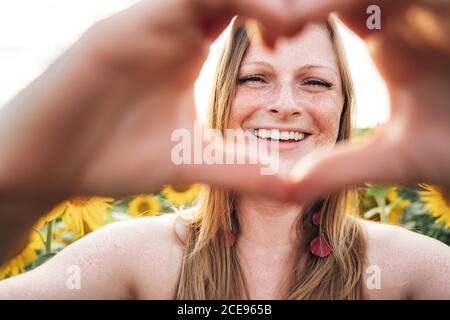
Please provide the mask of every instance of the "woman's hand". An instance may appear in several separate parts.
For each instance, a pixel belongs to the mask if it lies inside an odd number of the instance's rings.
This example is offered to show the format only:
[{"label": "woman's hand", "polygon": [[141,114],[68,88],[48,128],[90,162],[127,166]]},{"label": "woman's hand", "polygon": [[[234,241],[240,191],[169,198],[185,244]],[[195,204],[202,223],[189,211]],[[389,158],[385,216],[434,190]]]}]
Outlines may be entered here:
[{"label": "woman's hand", "polygon": [[391,102],[391,113],[389,121],[379,129],[374,136],[361,145],[342,144],[332,149],[320,150],[310,155],[299,163],[293,171],[292,179],[296,185],[295,199],[301,202],[309,200],[350,185],[357,185],[364,182],[385,183],[403,183],[430,182],[450,189],[450,150],[448,142],[450,138],[450,1],[446,0],[437,1],[423,0],[401,2],[392,0],[377,1],[381,11],[381,30],[369,30],[366,25],[366,21],[369,16],[365,9],[375,1],[350,0],[338,1],[329,0],[315,3],[304,1],[297,1],[298,10],[297,21],[299,25],[303,22],[322,17],[332,10],[337,10],[346,24],[366,41],[376,64],[387,83]]},{"label": "woman's hand", "polygon": [[213,183],[243,191],[258,191],[269,195],[284,197],[285,189],[275,176],[260,176],[259,165],[229,165],[220,167],[209,165],[175,166],[171,160],[171,150],[175,143],[171,141],[171,134],[176,129],[186,128],[192,130],[196,118],[193,94],[194,83],[208,52],[209,46],[236,14],[251,16],[264,22],[272,30],[282,33],[287,21],[282,2],[254,0],[148,0],[97,23],[71,48],[43,74],[4,108],[0,117],[0,194],[5,198],[28,194],[37,197],[44,195],[59,198],[80,194],[117,195],[147,192],[164,184],[185,185],[195,182]]},{"label": "woman's hand", "polygon": [[13,255],[26,240],[26,234],[36,220],[58,202],[74,195],[104,195],[117,196],[149,192],[165,184],[182,186],[197,182],[211,183],[243,192],[257,192],[281,199],[286,199],[287,188],[278,177],[260,174],[261,165],[227,165],[223,166],[202,164],[176,166],[171,159],[171,151],[175,143],[170,138],[174,130],[186,128],[191,131],[196,118],[193,94],[195,81],[208,52],[209,46],[236,14],[254,17],[265,23],[268,29],[282,34],[287,19],[282,2],[267,0],[147,0],[97,23],[43,74],[2,109],[0,119],[0,264]]}]

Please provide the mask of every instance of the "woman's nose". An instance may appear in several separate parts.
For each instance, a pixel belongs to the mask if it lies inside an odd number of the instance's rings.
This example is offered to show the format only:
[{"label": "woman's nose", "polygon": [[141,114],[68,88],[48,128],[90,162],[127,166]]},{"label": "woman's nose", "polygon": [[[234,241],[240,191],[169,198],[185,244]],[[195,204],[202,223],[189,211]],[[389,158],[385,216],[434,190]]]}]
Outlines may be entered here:
[{"label": "woman's nose", "polygon": [[267,105],[266,109],[271,115],[280,119],[288,119],[292,117],[298,117],[303,112],[301,107],[294,97],[292,90],[292,86],[288,84],[283,84],[285,85],[280,85],[276,93],[274,93],[274,100]]}]

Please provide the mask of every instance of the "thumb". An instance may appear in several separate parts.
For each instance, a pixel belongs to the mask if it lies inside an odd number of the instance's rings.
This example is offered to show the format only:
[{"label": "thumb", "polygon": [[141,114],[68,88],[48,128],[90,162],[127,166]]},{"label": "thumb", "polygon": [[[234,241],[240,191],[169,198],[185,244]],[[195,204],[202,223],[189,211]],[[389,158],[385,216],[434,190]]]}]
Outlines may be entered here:
[{"label": "thumb", "polygon": [[361,144],[342,144],[332,148],[318,150],[310,154],[299,162],[291,172],[289,179],[292,184],[292,192],[291,197],[293,201],[302,203],[310,201],[347,187],[355,187],[367,182],[374,183],[384,183],[401,182],[403,176],[399,159],[388,143],[381,143],[380,139],[375,137]]},{"label": "thumb", "polygon": [[317,1],[299,0],[292,3],[291,14],[291,31],[294,35],[303,25],[312,21],[325,21],[330,13],[337,13],[340,19],[354,32],[359,36],[363,38],[373,33],[373,30],[369,30],[366,24],[368,19],[374,12],[375,8],[380,9],[375,12],[381,12],[384,20],[396,8],[403,5],[397,1],[387,0],[329,0]]},{"label": "thumb", "polygon": [[288,184],[281,176],[275,175],[265,175],[261,174],[262,165],[257,164],[201,164],[191,171],[192,180],[212,185],[214,185],[240,193],[260,195],[281,201],[288,201]]},{"label": "thumb", "polygon": [[287,201],[288,197],[289,185],[287,180],[279,175],[278,149],[262,149],[258,147],[257,142],[252,140],[251,136],[245,136],[249,140],[236,142],[227,140],[228,142],[217,138],[208,144],[204,142],[201,152],[203,153],[196,158],[202,160],[195,163],[183,164],[180,171],[181,173],[177,178],[178,183],[187,184],[197,182],[215,185],[227,189],[248,194],[256,194],[269,197],[281,201]]}]

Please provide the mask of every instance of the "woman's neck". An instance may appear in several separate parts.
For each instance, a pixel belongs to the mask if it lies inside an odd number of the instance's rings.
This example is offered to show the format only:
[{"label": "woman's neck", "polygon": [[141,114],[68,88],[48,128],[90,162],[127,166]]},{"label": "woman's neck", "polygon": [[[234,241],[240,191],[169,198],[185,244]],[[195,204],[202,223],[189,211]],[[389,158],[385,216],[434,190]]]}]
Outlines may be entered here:
[{"label": "woman's neck", "polygon": [[252,299],[281,299],[287,292],[290,281],[292,266],[294,262],[298,239],[295,227],[302,209],[302,206],[275,202],[265,199],[250,197],[241,197],[238,203],[236,212],[239,223],[239,232],[237,246],[239,259],[246,281],[247,296]]},{"label": "woman's neck", "polygon": [[239,223],[239,239],[240,245],[249,246],[254,248],[281,249],[294,249],[298,240],[298,235],[295,228],[303,206],[278,202],[256,197],[250,197],[246,196],[239,199],[237,207],[237,216]]}]

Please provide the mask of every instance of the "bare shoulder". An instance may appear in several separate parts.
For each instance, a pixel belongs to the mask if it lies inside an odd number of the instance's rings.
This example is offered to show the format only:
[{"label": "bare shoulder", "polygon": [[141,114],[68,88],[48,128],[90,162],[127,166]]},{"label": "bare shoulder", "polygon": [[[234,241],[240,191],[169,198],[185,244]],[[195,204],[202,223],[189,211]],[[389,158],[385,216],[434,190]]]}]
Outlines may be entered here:
[{"label": "bare shoulder", "polygon": [[[176,213],[162,216],[135,219],[130,221],[114,223],[93,232],[68,246],[47,262],[29,272],[5,280],[0,282],[0,298],[17,299],[127,299],[131,298],[152,299],[170,299],[175,296],[183,254],[183,245],[175,234]],[[77,283],[68,282],[70,279]]]},{"label": "bare shoulder", "polygon": [[84,256],[88,251],[95,255],[95,261],[89,264],[95,268],[97,274],[104,273],[104,268],[97,268],[104,263],[109,264],[108,269],[114,270],[115,274],[110,277],[125,283],[130,298],[143,299],[171,299],[175,298],[184,252],[184,244],[182,240],[188,229],[180,218],[188,214],[185,210],[176,213],[150,217],[144,217],[122,222],[117,222],[100,229],[79,241],[85,243],[82,251]]},{"label": "bare shoulder", "polygon": [[367,240],[368,267],[372,270],[378,270],[380,278],[380,288],[373,288],[367,292],[371,298],[395,298],[401,299],[405,298],[416,299],[439,298],[450,298],[450,247],[437,240],[406,229],[398,226],[360,220]]},{"label": "bare shoulder", "polygon": [[128,235],[127,241],[128,247],[134,260],[128,262],[132,267],[133,271],[132,286],[133,297],[140,299],[173,299],[175,296],[181,269],[184,250],[183,238],[187,231],[187,227],[182,222],[180,218],[183,213],[168,214],[154,217],[146,217],[140,218],[124,223],[119,228],[123,229],[119,232]]},{"label": "bare shoulder", "polygon": [[109,279],[113,278],[117,282],[123,282],[129,293],[128,297],[136,299],[172,299],[175,295],[184,251],[184,247],[176,235],[175,231],[178,213],[157,216],[137,218],[132,220],[110,224],[77,241],[81,247],[78,251],[83,253],[80,259],[86,260],[90,256],[95,256],[89,264],[94,274],[103,274],[106,270],[112,270]]}]

